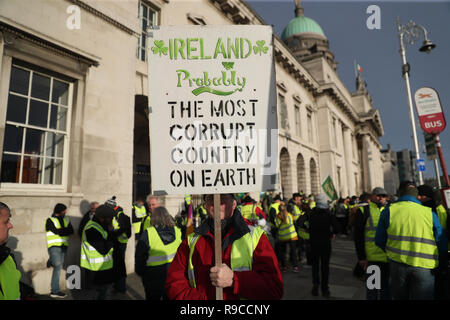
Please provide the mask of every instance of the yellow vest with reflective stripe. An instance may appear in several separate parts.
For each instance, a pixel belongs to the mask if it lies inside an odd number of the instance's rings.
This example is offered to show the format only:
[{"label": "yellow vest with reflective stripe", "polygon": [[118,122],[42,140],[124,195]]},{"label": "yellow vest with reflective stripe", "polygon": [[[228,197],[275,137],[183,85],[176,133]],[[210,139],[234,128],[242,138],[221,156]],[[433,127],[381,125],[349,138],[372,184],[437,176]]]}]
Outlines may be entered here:
[{"label": "yellow vest with reflective stripe", "polygon": [[[370,202],[369,206],[367,206],[369,210],[369,215],[365,227],[365,246],[366,260],[376,262],[387,262],[387,255],[382,249],[375,245],[375,240],[376,228],[378,224],[380,217],[381,211],[375,203]],[[360,210],[364,212],[364,207],[360,207]]]},{"label": "yellow vest with reflective stripe", "polygon": [[[47,247],[49,248],[53,246],[68,246],[68,242],[69,236],[62,236],[55,234],[51,231],[47,231],[46,233]],[[59,219],[55,217],[50,218],[54,225],[56,229],[61,229],[62,227],[60,224]],[[68,227],[69,223],[69,219],[68,217],[64,217],[63,219],[64,223],[64,228]]]},{"label": "yellow vest with reflective stripe", "polygon": [[[308,229],[299,227],[297,231],[298,235],[301,239],[309,240],[310,239],[310,235]],[[296,204],[294,207],[295,213],[294,217],[296,221],[300,216],[302,216],[307,212],[301,211],[301,210]],[[304,224],[309,225],[309,223],[307,220]]]},{"label": "yellow vest with reflective stripe", "polygon": [[[120,212],[118,212],[116,217],[113,218],[112,223],[114,230],[116,230],[120,229],[120,228],[118,220],[120,214],[124,214],[123,213],[121,210]],[[117,237],[118,241],[125,244],[128,242],[128,238],[125,232],[123,233]]]},{"label": "yellow vest with reflective stripe", "polygon": [[0,288],[1,286],[0,295],[0,300],[20,300],[20,288],[19,281],[21,277],[21,273],[17,269],[16,265],[12,257],[8,256],[0,265]]},{"label": "yellow vest with reflective stripe", "polygon": [[136,205],[134,205],[133,208],[135,210],[135,214],[136,218],[142,219],[140,221],[133,223],[133,225],[135,233],[139,233],[140,231],[141,224],[143,219],[147,214],[145,206],[142,206],[140,207]]},{"label": "yellow vest with reflective stripe", "polygon": [[240,209],[242,217],[248,220],[258,220],[258,218],[255,212],[256,208],[256,204],[249,204],[241,206],[241,209]]},{"label": "yellow vest with reflective stripe", "polygon": [[298,237],[294,223],[294,219],[292,215],[293,214],[288,213],[286,222],[282,221],[277,215],[275,222],[278,229],[278,240],[283,241],[287,241],[292,240],[298,238]]},{"label": "yellow vest with reflective stripe", "polygon": [[442,228],[445,230],[447,229],[447,212],[444,206],[441,203],[436,209],[437,212],[435,213],[437,214],[439,219],[441,223]]},{"label": "yellow vest with reflective stripe", "polygon": [[387,238],[386,251],[387,255],[391,260],[413,266],[429,269],[435,269],[438,265],[438,249],[434,238],[433,227],[432,209],[409,201],[400,201],[390,205],[390,222],[387,230],[388,240]]},{"label": "yellow vest with reflective stripe", "polygon": [[182,241],[181,236],[181,231],[178,227],[174,227],[175,231],[175,240],[169,244],[165,245],[161,239],[155,227],[153,226],[147,229],[148,236],[149,250],[147,262],[147,266],[157,266],[169,263],[171,263],[176,253],[179,246]]},{"label": "yellow vest with reflective stripe", "polygon": [[[264,232],[260,227],[248,226],[251,231],[232,243],[230,261],[232,271],[251,271],[253,262],[253,253],[258,244],[261,237]],[[197,241],[201,236],[194,233],[188,234],[187,240],[190,250],[188,264],[188,278],[191,288],[196,288],[194,269],[192,258]]]},{"label": "yellow vest with reflective stripe", "polygon": [[80,264],[83,268],[94,271],[100,271],[112,269],[113,265],[113,248],[105,255],[100,254],[94,247],[92,247],[86,239],[86,235],[85,234],[87,230],[93,228],[97,230],[102,236],[106,240],[109,234],[103,228],[100,224],[92,220],[89,220],[84,229],[82,234],[81,255],[81,262]]},{"label": "yellow vest with reflective stripe", "polygon": [[[272,203],[269,208],[269,220],[272,220],[270,218],[270,212],[272,208],[274,208],[276,212],[275,215],[275,221],[276,219],[276,215],[278,215],[279,211],[279,207],[281,203],[282,202],[274,202],[276,203]],[[272,221],[270,221],[270,224],[273,229],[275,226]]]}]

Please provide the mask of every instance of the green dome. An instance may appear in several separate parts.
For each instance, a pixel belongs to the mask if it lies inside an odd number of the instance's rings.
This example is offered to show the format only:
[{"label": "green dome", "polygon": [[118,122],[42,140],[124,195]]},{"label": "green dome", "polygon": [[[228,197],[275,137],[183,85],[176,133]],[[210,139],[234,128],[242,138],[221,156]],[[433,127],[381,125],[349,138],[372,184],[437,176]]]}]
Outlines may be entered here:
[{"label": "green dome", "polygon": [[285,40],[291,36],[296,34],[305,33],[315,33],[325,37],[325,35],[322,29],[319,24],[312,19],[304,16],[298,16],[290,21],[283,31],[280,39]]}]

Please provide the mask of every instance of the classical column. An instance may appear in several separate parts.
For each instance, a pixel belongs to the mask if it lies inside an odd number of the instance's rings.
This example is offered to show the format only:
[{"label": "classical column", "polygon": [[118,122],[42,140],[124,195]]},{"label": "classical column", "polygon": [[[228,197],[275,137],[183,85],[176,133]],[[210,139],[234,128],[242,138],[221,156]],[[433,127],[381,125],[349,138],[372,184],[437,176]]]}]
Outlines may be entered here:
[{"label": "classical column", "polygon": [[347,180],[347,191],[349,196],[351,196],[355,194],[355,185],[353,175],[352,164],[353,152],[352,148],[353,148],[351,136],[351,132],[349,128],[343,125],[343,138],[344,150],[345,168]]}]

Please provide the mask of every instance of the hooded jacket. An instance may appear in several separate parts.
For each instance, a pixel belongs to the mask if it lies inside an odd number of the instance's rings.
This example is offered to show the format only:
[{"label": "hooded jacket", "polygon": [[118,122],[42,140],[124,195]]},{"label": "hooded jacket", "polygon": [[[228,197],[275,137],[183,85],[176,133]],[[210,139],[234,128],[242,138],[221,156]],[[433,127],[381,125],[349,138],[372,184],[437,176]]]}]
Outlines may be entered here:
[{"label": "hooded jacket", "polygon": [[[201,236],[196,243],[192,259],[195,274],[196,288],[191,288],[187,276],[189,254],[190,250],[186,238],[181,244],[169,269],[165,287],[169,299],[190,300],[215,300],[215,287],[211,284],[210,275],[210,270],[214,265],[214,231],[212,218],[208,218],[204,223],[193,231]],[[241,298],[259,300],[265,299],[276,300],[281,299],[283,292],[283,282],[277,259],[267,238],[263,233],[253,253],[253,263],[251,271],[234,271],[233,286],[223,289],[223,300],[233,300]],[[251,231],[237,208],[230,219],[222,227],[222,262],[230,266],[231,249],[234,241]]]}]

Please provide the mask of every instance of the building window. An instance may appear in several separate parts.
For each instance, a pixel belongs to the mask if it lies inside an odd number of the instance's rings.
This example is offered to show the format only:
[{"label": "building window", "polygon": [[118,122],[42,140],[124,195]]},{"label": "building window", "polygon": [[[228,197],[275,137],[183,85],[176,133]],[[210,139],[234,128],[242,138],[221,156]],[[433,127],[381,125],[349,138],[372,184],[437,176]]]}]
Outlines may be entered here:
[{"label": "building window", "polygon": [[146,61],[147,57],[147,34],[148,28],[156,25],[157,23],[158,12],[146,4],[141,1],[139,9],[139,17],[141,24],[141,33],[139,39],[138,46],[138,50],[137,57],[142,61]]},{"label": "building window", "polygon": [[65,164],[68,145],[69,116],[71,111],[71,100],[72,84],[54,76],[13,64],[11,69],[10,84],[8,95],[5,130],[2,157],[1,176],[1,183],[8,183],[54,185],[63,185],[63,169]]},{"label": "building window", "polygon": [[312,114],[309,110],[307,114],[307,123],[308,137],[308,141],[312,143],[313,141],[313,131],[312,118]]},{"label": "building window", "polygon": [[281,95],[279,95],[279,106],[280,114],[281,128],[288,130],[289,129],[288,124],[287,106],[285,102],[285,97]]},{"label": "building window", "polygon": [[300,114],[300,110],[299,106],[296,105],[295,108],[295,121],[296,135],[300,137],[301,135],[301,130],[300,125],[301,121]]}]

